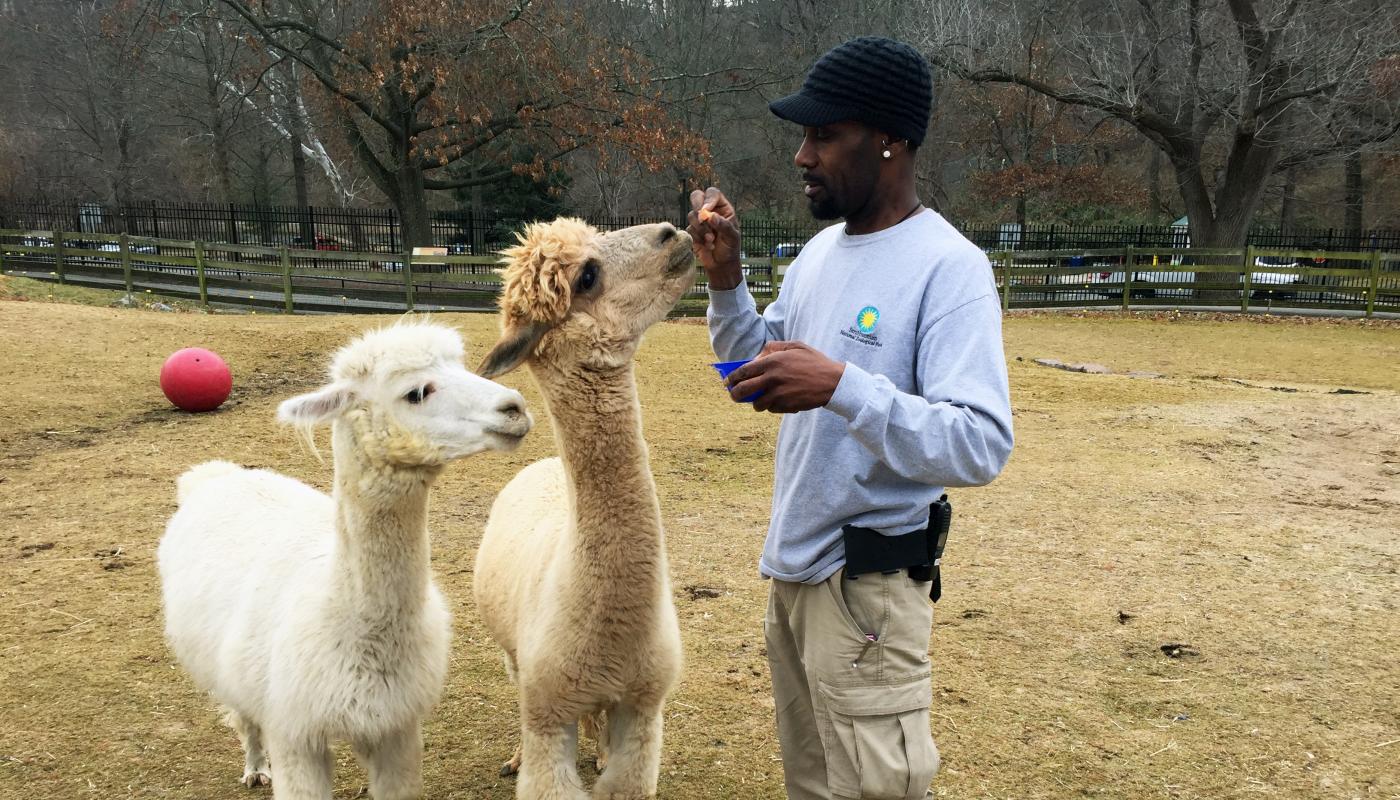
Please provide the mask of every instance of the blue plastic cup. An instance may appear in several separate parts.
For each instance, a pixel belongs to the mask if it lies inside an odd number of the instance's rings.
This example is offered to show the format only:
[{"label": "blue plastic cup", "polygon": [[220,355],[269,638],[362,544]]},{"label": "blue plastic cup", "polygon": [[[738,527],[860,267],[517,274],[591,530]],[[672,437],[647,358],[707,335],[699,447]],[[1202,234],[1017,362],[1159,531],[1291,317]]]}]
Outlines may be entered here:
[{"label": "blue plastic cup", "polygon": [[[714,363],[711,365],[719,374],[722,380],[727,378],[733,371],[745,364],[749,363],[752,359],[744,360]],[[747,397],[743,398],[738,402],[750,403],[763,394],[760,390]]]}]

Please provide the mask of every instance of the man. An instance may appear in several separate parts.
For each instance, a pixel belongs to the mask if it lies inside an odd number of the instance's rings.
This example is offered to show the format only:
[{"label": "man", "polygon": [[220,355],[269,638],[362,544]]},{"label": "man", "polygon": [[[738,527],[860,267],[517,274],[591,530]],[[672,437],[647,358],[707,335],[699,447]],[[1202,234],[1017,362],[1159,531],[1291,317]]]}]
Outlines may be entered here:
[{"label": "man", "polygon": [[776,116],[803,126],[804,138],[795,158],[813,216],[845,222],[818,232],[789,267],[779,296],[760,316],[742,278],[738,219],[732,203],[716,188],[693,192],[689,229],[710,284],[711,343],[721,360],[755,359],[727,379],[735,401],[759,392],[754,409],[785,414],[778,437],[772,517],[759,569],[771,582],[765,629],[788,797],[811,798],[924,799],[939,762],[930,727],[931,536],[929,515],[946,487],[985,485],[1001,471],[1013,444],[998,298],[987,258],[936,213],[922,207],[916,192],[914,162],[931,110],[931,79],[927,65],[912,47],[887,39],[864,37],[841,44],[817,60],[799,92],[769,105]]}]

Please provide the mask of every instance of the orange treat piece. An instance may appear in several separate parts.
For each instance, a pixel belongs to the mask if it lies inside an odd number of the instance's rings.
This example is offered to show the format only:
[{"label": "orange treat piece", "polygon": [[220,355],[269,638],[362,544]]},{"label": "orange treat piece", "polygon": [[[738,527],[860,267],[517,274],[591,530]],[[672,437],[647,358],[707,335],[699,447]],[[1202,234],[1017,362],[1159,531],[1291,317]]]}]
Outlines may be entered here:
[{"label": "orange treat piece", "polygon": [[708,222],[711,217],[714,216],[714,212],[704,208],[701,208],[698,212],[699,219],[703,222]]}]

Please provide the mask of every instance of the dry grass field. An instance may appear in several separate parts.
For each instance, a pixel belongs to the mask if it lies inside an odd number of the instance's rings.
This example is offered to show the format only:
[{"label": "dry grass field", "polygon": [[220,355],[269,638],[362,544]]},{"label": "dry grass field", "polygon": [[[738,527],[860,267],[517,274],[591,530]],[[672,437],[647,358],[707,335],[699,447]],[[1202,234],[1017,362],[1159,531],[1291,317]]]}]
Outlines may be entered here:
[{"label": "dry grass field", "polygon": [[[1019,444],[1004,475],[991,487],[953,492],[957,510],[933,641],[936,734],[945,759],[936,794],[956,798],[1400,798],[1400,324],[1166,316],[1021,315],[1005,324]],[[324,488],[331,474],[272,421],[276,402],[319,383],[329,351],[384,318],[168,314],[35,300],[0,302],[0,798],[270,798],[241,787],[238,743],[163,647],[154,554],[181,470],[212,457],[279,469]],[[670,322],[653,329],[636,367],[686,645],[685,678],[669,703],[660,795],[669,798],[782,798],[761,630],[765,588],[754,568],[765,529],[777,419],[729,404],[712,373],[704,326]],[[544,424],[515,455],[486,455],[449,468],[433,498],[434,570],[456,614],[453,661],[445,698],[427,724],[427,798],[512,798],[514,785],[495,771],[517,741],[513,693],[469,601],[474,552],[491,498],[518,468],[554,451]],[[234,397],[217,413],[186,416],[167,405],[155,381],[165,355],[190,344],[219,350],[235,371]],[[1078,374],[1034,365],[1039,356],[1163,374],[1157,378]],[[496,322],[486,315],[441,317],[466,332],[476,359],[491,344]],[[335,797],[358,797],[365,776],[342,751]],[[543,418],[542,400],[525,372],[507,376]]]}]

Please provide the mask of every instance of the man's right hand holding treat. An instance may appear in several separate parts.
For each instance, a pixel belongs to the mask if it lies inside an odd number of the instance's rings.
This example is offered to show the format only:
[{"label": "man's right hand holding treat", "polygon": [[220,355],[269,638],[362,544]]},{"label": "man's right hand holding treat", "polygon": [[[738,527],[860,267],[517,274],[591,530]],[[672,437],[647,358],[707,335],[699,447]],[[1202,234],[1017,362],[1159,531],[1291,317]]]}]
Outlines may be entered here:
[{"label": "man's right hand holding treat", "polygon": [[703,191],[695,189],[690,196],[692,210],[688,216],[687,232],[692,236],[692,248],[705,271],[710,288],[718,290],[730,290],[738,286],[742,279],[742,269],[740,260],[741,244],[738,219],[734,207],[719,189],[711,187]]}]

